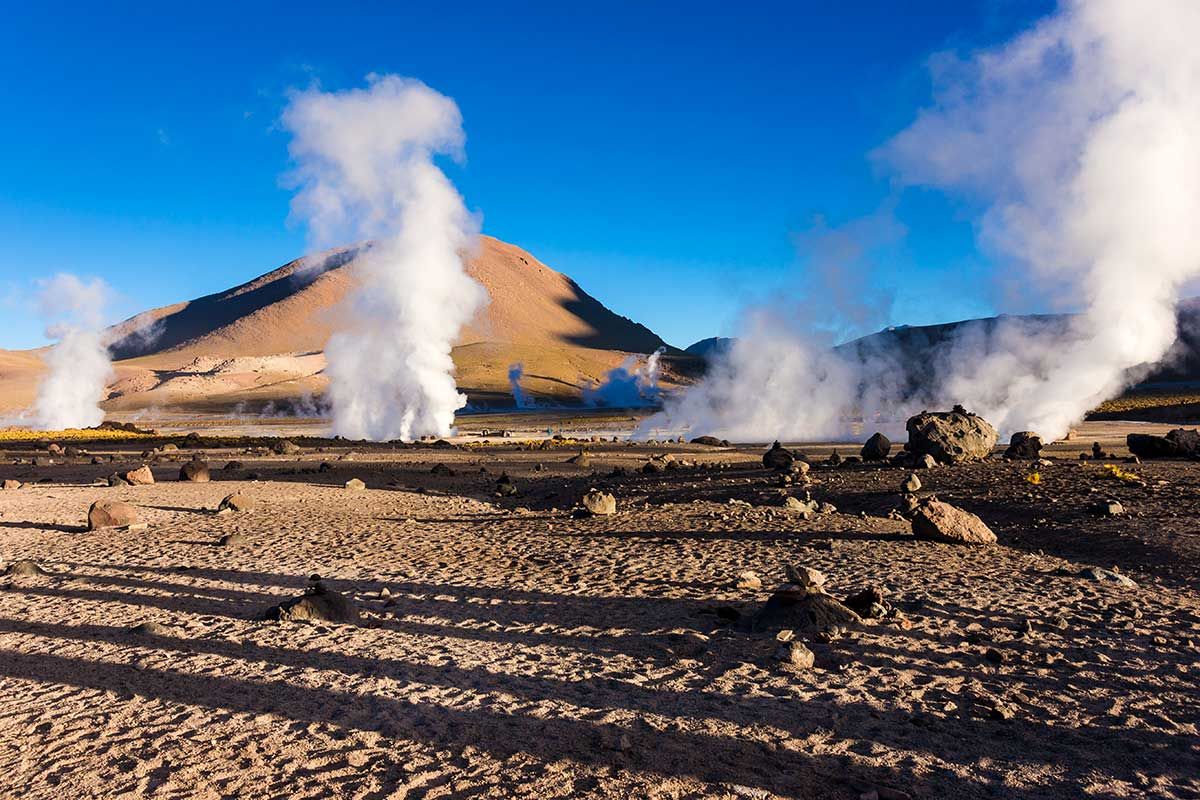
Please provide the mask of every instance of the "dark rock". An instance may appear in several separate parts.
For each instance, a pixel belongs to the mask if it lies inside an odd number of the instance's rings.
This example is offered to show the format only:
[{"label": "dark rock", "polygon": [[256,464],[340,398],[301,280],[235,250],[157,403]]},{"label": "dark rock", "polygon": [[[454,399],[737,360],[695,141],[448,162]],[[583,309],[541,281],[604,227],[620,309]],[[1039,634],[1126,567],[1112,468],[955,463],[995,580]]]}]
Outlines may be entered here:
[{"label": "dark rock", "polygon": [[780,442],[776,440],[771,447],[762,457],[762,462],[765,468],[781,471],[789,471],[796,459],[793,453],[787,449],[781,446]]},{"label": "dark rock", "polygon": [[862,460],[867,462],[882,461],[886,460],[891,450],[892,443],[885,435],[880,432],[875,432],[866,442],[863,446],[860,453]]},{"label": "dark rock", "polygon": [[718,447],[723,446],[722,441],[712,436],[701,436],[692,439],[690,443],[713,447]]},{"label": "dark rock", "polygon": [[222,546],[233,547],[245,545],[248,541],[247,537],[240,533],[234,532],[221,537],[219,541]]},{"label": "dark rock", "polygon": [[245,469],[243,462],[236,460],[231,460],[223,467],[223,471],[230,472],[241,471]]},{"label": "dark rock", "polygon": [[865,618],[877,616],[873,612],[876,607],[882,607],[886,609],[886,601],[882,589],[872,585],[846,598],[843,605]]},{"label": "dark rock", "polygon": [[495,486],[495,492],[498,496],[505,497],[515,496],[518,492],[517,488],[505,471],[499,478]]},{"label": "dark rock", "polygon": [[273,444],[271,449],[274,454],[279,455],[293,455],[300,452],[301,448],[292,441],[285,439],[280,439]]},{"label": "dark rock", "polygon": [[1004,455],[1011,459],[1034,460],[1040,458],[1040,453],[1044,445],[1040,436],[1034,432],[1024,431],[1012,434],[1009,445]]},{"label": "dark rock", "polygon": [[1196,429],[1180,429],[1171,430],[1165,437],[1148,434],[1128,434],[1127,439],[1127,448],[1136,456],[1143,459],[1166,458],[1187,458],[1200,456],[1200,432]]}]

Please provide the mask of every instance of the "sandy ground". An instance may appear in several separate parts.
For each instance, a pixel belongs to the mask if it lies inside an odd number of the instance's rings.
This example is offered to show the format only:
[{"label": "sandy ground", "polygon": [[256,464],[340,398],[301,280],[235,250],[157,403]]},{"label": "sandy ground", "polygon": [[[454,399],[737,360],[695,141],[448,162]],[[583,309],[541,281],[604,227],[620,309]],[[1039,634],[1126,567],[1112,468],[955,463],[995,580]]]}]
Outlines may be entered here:
[{"label": "sandy ground", "polygon": [[[905,471],[876,465],[815,468],[810,492],[840,510],[808,520],[753,502],[776,481],[757,464],[761,449],[589,444],[590,465],[565,463],[580,445],[530,450],[505,439],[471,450],[305,443],[298,456],[249,456],[241,446],[203,449],[214,469],[236,457],[245,467],[200,485],[175,481],[185,451],[155,463],[155,486],[101,488],[90,481],[141,463],[141,445],[92,445],[105,461],[29,465],[33,451],[7,446],[0,477],[43,482],[0,493],[0,562],[34,558],[50,577],[0,577],[0,797],[292,798],[641,797],[953,798],[1200,797],[1200,593],[1200,463],[1162,462],[1132,467],[1146,485],[1116,482],[1074,459],[1095,438],[1117,443],[1128,425],[1085,425],[1032,486],[1026,465],[999,461],[923,472],[925,489],[981,515],[1000,537],[998,546],[969,548],[915,541],[904,521],[888,518]],[[836,596],[878,585],[912,625],[869,623],[827,643],[803,635],[816,657],[813,669],[784,667],[772,632],[750,633],[745,623],[782,579],[785,564],[817,567]],[[302,593],[314,573],[360,603],[361,626],[258,621],[266,607]],[[85,532],[86,508],[100,497],[136,503],[148,529]],[[621,511],[614,517],[577,519],[569,511],[592,485],[614,491]],[[651,453],[667,450],[695,465],[651,476],[635,472]],[[1121,568],[1140,588],[1095,583],[1076,574],[1088,564]],[[259,500],[253,512],[217,516],[210,510],[235,489]],[[1123,517],[1097,517],[1090,506],[1111,497],[1126,506]],[[513,478],[520,495],[498,499],[491,490],[502,470]],[[737,589],[737,575],[748,568],[763,575],[762,591]],[[130,630],[148,620],[164,626],[157,636]],[[220,536],[244,533],[244,546],[220,546]],[[366,492],[343,488],[351,476],[366,481]],[[456,474],[430,474],[440,462]]]}]

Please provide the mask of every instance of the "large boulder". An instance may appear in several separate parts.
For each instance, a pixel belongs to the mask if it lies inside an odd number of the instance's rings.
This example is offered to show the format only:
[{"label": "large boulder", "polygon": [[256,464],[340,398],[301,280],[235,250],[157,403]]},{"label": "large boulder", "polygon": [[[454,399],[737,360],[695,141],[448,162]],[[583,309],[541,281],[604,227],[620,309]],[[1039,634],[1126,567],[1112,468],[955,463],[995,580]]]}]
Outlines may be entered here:
[{"label": "large boulder", "polygon": [[1013,434],[1005,454],[1008,459],[1035,460],[1040,458],[1040,453],[1044,445],[1041,437],[1036,433],[1029,431],[1021,431]]},{"label": "large boulder", "polygon": [[127,484],[134,485],[149,485],[155,482],[154,476],[149,466],[144,465],[136,469],[129,471],[122,476]]},{"label": "large boulder", "polygon": [[91,505],[88,512],[88,529],[93,531],[107,528],[124,527],[137,523],[137,511],[135,507],[124,502],[113,500],[98,500]]},{"label": "large boulder", "polygon": [[996,536],[978,516],[941,501],[931,500],[921,504],[912,515],[912,530],[917,538],[956,544],[991,544],[996,542]]},{"label": "large boulder", "polygon": [[179,480],[189,482],[210,482],[210,474],[209,467],[207,462],[199,459],[193,459],[182,466],[180,471]]},{"label": "large boulder", "polygon": [[762,457],[762,462],[764,467],[778,471],[785,472],[790,470],[795,460],[794,454],[790,451],[782,446],[777,439],[771,447]]},{"label": "large boulder", "polygon": [[820,591],[810,591],[805,588],[786,584],[771,595],[764,606],[754,617],[751,624],[754,630],[761,631],[788,629],[798,631],[819,631],[827,628],[854,626],[862,623],[862,617],[833,597]]},{"label": "large boulder", "polygon": [[316,582],[305,594],[267,609],[263,614],[263,619],[281,621],[315,621],[348,624],[359,624],[360,615],[357,607],[351,599],[328,587],[323,582]]},{"label": "large boulder", "polygon": [[1128,434],[1127,439],[1128,449],[1135,455],[1142,459],[1165,458],[1183,458],[1200,457],[1200,432],[1196,429],[1180,429],[1171,430],[1165,437],[1148,434]]},{"label": "large boulder", "polygon": [[890,452],[892,443],[885,435],[880,432],[875,432],[866,442],[863,446],[860,454],[863,461],[883,461],[887,459]]},{"label": "large boulder", "polygon": [[910,418],[906,425],[909,439],[905,449],[916,456],[928,455],[944,465],[984,459],[990,455],[998,439],[998,432],[982,417],[968,412],[960,406],[956,406],[950,412],[924,412]]}]

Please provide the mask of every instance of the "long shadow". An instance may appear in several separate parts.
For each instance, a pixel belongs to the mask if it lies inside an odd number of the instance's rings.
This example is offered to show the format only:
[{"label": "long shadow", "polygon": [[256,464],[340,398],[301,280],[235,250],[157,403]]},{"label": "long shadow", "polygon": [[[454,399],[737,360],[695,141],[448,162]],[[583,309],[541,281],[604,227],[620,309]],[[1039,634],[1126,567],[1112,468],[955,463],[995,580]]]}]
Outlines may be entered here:
[{"label": "long shadow", "polygon": [[[686,777],[712,783],[732,783],[793,797],[845,797],[857,779],[884,786],[907,785],[914,777],[898,769],[872,767],[808,755],[794,749],[774,747],[772,743],[675,728],[662,729],[639,720],[629,725],[597,724],[586,720],[455,707],[301,686],[278,681],[246,681],[208,674],[199,675],[43,654],[4,652],[0,658],[0,676],[108,691],[116,687],[153,699],[249,714],[276,713],[298,722],[326,724],[455,749],[473,746],[502,759],[524,753],[547,763],[563,759],[600,767],[618,766],[668,777]],[[1054,791],[1008,787],[1005,796],[1017,800],[1074,796],[1090,767],[1080,764],[1066,766],[1072,782]],[[941,797],[994,798],[993,787],[940,772]],[[964,739],[958,731],[936,735],[947,744],[955,742],[964,762],[994,755],[995,743],[988,738]],[[1056,733],[1034,723],[1016,722],[1009,725],[1009,735],[1019,741]],[[877,711],[870,720],[906,732],[913,715]],[[1156,737],[1140,736],[1146,747],[1162,747],[1171,744]],[[827,726],[827,721],[818,716],[811,729],[814,733]]]},{"label": "long shadow", "polygon": [[66,533],[80,533],[88,530],[86,525],[78,525],[74,526],[61,524],[24,521],[0,520],[0,528],[48,530]]}]

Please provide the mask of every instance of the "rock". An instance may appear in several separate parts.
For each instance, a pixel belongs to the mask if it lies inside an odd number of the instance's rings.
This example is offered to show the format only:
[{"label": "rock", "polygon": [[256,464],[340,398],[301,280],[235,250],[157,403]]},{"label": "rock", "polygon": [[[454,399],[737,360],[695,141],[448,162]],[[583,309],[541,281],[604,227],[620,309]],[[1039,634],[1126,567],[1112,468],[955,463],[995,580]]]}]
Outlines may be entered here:
[{"label": "rock", "polygon": [[920,479],[915,473],[910,473],[908,477],[902,482],[901,487],[902,492],[909,494],[913,494],[920,490],[922,486]]},{"label": "rock", "polygon": [[595,490],[591,490],[582,498],[582,506],[590,515],[597,516],[607,516],[615,514],[617,510],[615,497],[611,494]]},{"label": "rock", "polygon": [[169,442],[164,443],[158,448],[159,452],[165,453],[170,452],[176,452],[180,449],[175,443]]},{"label": "rock", "polygon": [[46,577],[50,575],[44,570],[34,561],[27,559],[23,559],[14,562],[8,565],[4,572],[5,575],[15,577]]},{"label": "rock", "polygon": [[238,492],[226,496],[221,501],[218,507],[218,511],[246,512],[254,510],[257,504],[254,499],[242,493]]},{"label": "rock", "polygon": [[907,422],[906,427],[909,438],[906,449],[917,456],[930,454],[938,463],[951,464],[984,459],[990,455],[998,439],[998,432],[980,416],[967,412],[959,405],[949,412],[925,412],[912,417]]},{"label": "rock", "polygon": [[285,439],[281,439],[272,444],[271,451],[277,455],[293,455],[300,452],[301,448],[292,441]]},{"label": "rock", "polygon": [[134,506],[115,500],[98,500],[91,505],[88,512],[88,529],[94,531],[99,529],[128,526],[137,522],[137,512]]},{"label": "rock", "polygon": [[1133,455],[1143,459],[1166,458],[1181,458],[1200,457],[1200,432],[1196,429],[1180,429],[1171,430],[1164,436],[1145,434],[1128,434],[1127,439],[1127,446]]},{"label": "rock", "polygon": [[758,591],[762,589],[763,584],[760,576],[755,571],[744,571],[738,574],[736,584],[736,588],[749,591]]},{"label": "rock", "polygon": [[818,570],[805,566],[798,567],[791,564],[785,564],[785,577],[790,583],[809,591],[821,591],[826,581],[826,576]]},{"label": "rock", "polygon": [[190,461],[185,463],[180,469],[179,480],[187,482],[210,482],[210,474],[208,462],[195,458]]},{"label": "rock", "polygon": [[333,465],[328,461],[322,461],[318,468],[318,473],[328,473],[333,471],[334,469]]},{"label": "rock", "polygon": [[248,541],[247,537],[240,533],[234,532],[221,537],[219,542],[222,546],[233,547],[245,545]]},{"label": "rock", "polygon": [[304,595],[281,603],[266,610],[263,615],[265,620],[288,621],[317,621],[344,624],[358,624],[360,620],[359,612],[354,602],[349,598],[328,587],[321,581],[317,581]]},{"label": "rock", "polygon": [[152,472],[148,466],[144,465],[136,469],[128,472],[122,476],[127,483],[131,485],[147,485],[154,484],[155,480]]},{"label": "rock", "polygon": [[1135,589],[1139,587],[1135,581],[1115,570],[1109,570],[1092,566],[1094,567],[1087,567],[1080,571],[1079,576],[1092,580],[1096,582],[1113,584],[1125,588]]},{"label": "rock", "polygon": [[641,469],[642,473],[647,474],[655,474],[665,472],[668,466],[668,462],[664,459],[659,457],[653,457],[644,464]]},{"label": "rock", "polygon": [[802,643],[794,640],[783,643],[776,651],[775,658],[788,666],[798,669],[809,669],[813,667],[815,661],[815,657],[811,650]]},{"label": "rock", "polygon": [[[887,612],[888,607],[882,589],[876,586],[870,586],[846,598],[844,602],[846,606],[864,618],[874,618],[884,616]],[[881,608],[884,614],[878,613]]]},{"label": "rock", "polygon": [[241,471],[245,469],[243,462],[236,460],[231,460],[224,466],[222,471],[229,472]]},{"label": "rock", "polygon": [[347,480],[344,485],[347,490],[354,491],[362,491],[366,489],[366,484],[361,480],[357,478],[352,478]]},{"label": "rock", "polygon": [[728,443],[715,437],[711,436],[699,436],[691,440],[691,444],[695,444],[713,447],[727,446]]},{"label": "rock", "polygon": [[762,462],[765,468],[781,471],[788,471],[796,459],[792,452],[781,446],[780,442],[776,440],[771,447],[762,457]]},{"label": "rock", "polygon": [[860,454],[863,461],[883,461],[887,459],[891,449],[892,443],[885,435],[880,432],[876,432],[866,441],[861,450]]},{"label": "rock", "polygon": [[501,497],[508,497],[517,495],[518,491],[516,486],[507,474],[507,472],[503,472],[497,481],[495,488],[495,494]]},{"label": "rock", "polygon": [[14,490],[22,488],[23,485],[21,481],[13,479],[5,479],[2,485],[4,490]]},{"label": "rock", "polygon": [[1125,508],[1118,500],[1105,500],[1098,503],[1092,507],[1093,513],[1100,516],[1118,516],[1125,513]]},{"label": "rock", "polygon": [[147,621],[134,626],[130,630],[131,633],[141,636],[147,636],[156,637],[167,636],[171,633],[165,626],[153,621]]},{"label": "rock", "polygon": [[783,508],[787,511],[798,514],[807,519],[817,513],[817,505],[812,501],[803,501],[793,496],[786,496],[783,500]]},{"label": "rock", "polygon": [[784,586],[774,592],[763,607],[755,616],[752,622],[753,629],[759,631],[784,629],[816,631],[835,626],[862,625],[862,620],[859,615],[834,598],[819,592],[807,592],[802,589]]},{"label": "rock", "polygon": [[591,459],[589,454],[581,450],[579,453],[567,459],[566,462],[572,464],[582,467],[589,467],[591,464]]},{"label": "rock", "polygon": [[931,500],[920,505],[912,516],[913,533],[917,538],[956,544],[990,544],[996,541],[995,535],[978,516],[941,501]]},{"label": "rock", "polygon": [[441,475],[453,477],[456,474],[454,470],[443,463],[438,462],[430,471],[430,474],[435,475]]},{"label": "rock", "polygon": [[108,486],[113,487],[130,485],[124,476],[118,473],[113,473],[108,476],[107,481]]},{"label": "rock", "polygon": [[1015,432],[1011,437],[1009,445],[1005,453],[1006,457],[1012,459],[1035,460],[1040,458],[1040,452],[1044,446],[1041,438],[1038,434],[1029,431]]},{"label": "rock", "polygon": [[843,462],[843,459],[836,449],[827,457],[826,463],[834,467],[840,466]]}]

